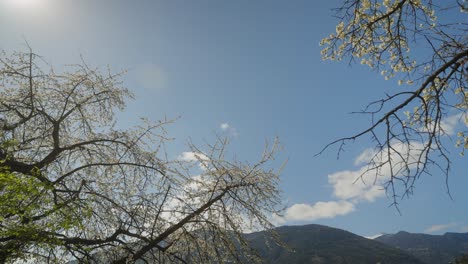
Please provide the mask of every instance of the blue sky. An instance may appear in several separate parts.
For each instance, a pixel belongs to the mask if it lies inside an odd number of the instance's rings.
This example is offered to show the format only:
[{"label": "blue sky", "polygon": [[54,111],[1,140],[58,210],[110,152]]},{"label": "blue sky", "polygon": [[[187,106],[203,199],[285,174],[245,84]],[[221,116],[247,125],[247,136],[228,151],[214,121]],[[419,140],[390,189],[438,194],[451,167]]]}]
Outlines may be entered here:
[{"label": "blue sky", "polygon": [[443,176],[437,173],[418,182],[414,196],[400,202],[401,215],[390,205],[391,201],[379,193],[371,198],[337,196],[331,178],[361,169],[354,161],[371,144],[368,137],[347,146],[340,159],[336,160],[336,149],[331,149],[320,156],[313,157],[326,143],[364,128],[369,121],[365,116],[351,115],[351,111],[359,111],[369,102],[383,96],[385,91],[400,89],[395,81],[386,81],[378,74],[361,65],[350,66],[345,62],[337,63],[321,61],[319,41],[333,31],[337,22],[331,9],[338,6],[341,1],[282,1],[250,0],[228,1],[202,0],[198,1],[50,0],[20,0],[20,5],[12,0],[0,0],[0,48],[10,52],[14,50],[25,50],[25,40],[51,64],[59,68],[63,65],[80,62],[81,54],[88,64],[101,67],[110,66],[113,71],[129,70],[123,79],[125,86],[135,93],[136,99],[129,102],[127,110],[119,115],[119,122],[123,125],[135,124],[138,117],[147,117],[153,120],[181,117],[169,130],[170,135],[176,138],[169,150],[175,155],[187,150],[186,143],[189,137],[196,143],[213,140],[215,133],[224,134],[232,138],[231,152],[243,160],[253,159],[261,152],[265,140],[278,136],[285,148],[279,159],[289,161],[283,173],[281,186],[285,202],[290,208],[290,217],[282,220],[281,224],[296,224],[319,223],[345,229],[366,236],[403,230],[411,232],[442,233],[447,231],[468,232],[468,213],[465,206],[468,199],[465,161],[457,155],[457,149],[451,149],[453,161],[450,183],[453,200],[447,195]]}]

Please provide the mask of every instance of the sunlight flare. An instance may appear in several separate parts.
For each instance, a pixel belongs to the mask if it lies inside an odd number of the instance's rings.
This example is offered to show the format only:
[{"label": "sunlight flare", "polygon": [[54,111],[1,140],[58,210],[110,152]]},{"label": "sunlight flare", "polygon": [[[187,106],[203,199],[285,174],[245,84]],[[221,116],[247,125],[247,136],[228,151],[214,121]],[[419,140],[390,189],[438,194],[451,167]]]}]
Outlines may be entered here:
[{"label": "sunlight flare", "polygon": [[39,0],[8,0],[7,2],[9,6],[20,8],[33,8],[38,6],[43,1]]}]

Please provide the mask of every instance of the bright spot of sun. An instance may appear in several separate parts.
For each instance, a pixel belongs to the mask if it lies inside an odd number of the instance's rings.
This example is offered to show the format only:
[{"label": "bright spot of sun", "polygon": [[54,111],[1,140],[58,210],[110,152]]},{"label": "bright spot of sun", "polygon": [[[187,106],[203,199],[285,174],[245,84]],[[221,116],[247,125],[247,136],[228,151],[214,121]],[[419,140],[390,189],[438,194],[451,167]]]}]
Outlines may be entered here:
[{"label": "bright spot of sun", "polygon": [[3,13],[11,18],[16,20],[23,25],[35,26],[44,25],[50,23],[52,15],[56,12],[56,7],[51,4],[53,0],[0,0],[0,10],[5,12],[0,12],[3,17]]},{"label": "bright spot of sun", "polygon": [[23,8],[33,8],[40,4],[40,0],[8,0],[8,4],[14,7]]}]

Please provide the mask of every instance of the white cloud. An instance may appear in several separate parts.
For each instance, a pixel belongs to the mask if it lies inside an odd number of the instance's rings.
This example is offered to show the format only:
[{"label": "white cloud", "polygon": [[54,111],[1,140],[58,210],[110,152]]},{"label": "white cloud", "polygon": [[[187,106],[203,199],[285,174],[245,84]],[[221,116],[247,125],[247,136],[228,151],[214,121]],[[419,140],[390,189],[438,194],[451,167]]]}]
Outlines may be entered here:
[{"label": "white cloud", "polygon": [[379,234],[374,235],[370,236],[365,236],[365,238],[369,239],[373,239],[372,240],[377,238],[383,235],[385,235],[381,233]]},{"label": "white cloud", "polygon": [[355,159],[354,164],[355,166],[366,164],[378,153],[377,151],[371,148],[369,148],[365,150]]},{"label": "white cloud", "polygon": [[[272,215],[272,222],[275,224],[283,224],[289,221],[311,221],[326,218],[332,218],[341,215],[345,215],[354,211],[357,204],[364,201],[372,202],[381,197],[385,197],[385,191],[384,184],[389,180],[391,176],[400,176],[404,173],[408,173],[406,169],[413,170],[420,166],[419,159],[424,153],[424,144],[417,142],[413,142],[404,143],[395,141],[390,143],[390,147],[378,151],[374,149],[366,149],[355,158],[354,166],[362,166],[354,170],[345,170],[336,172],[328,175],[328,182],[333,188],[333,194],[339,201],[318,202],[312,205],[302,203],[293,205],[286,209],[284,216]],[[466,112],[446,117],[441,123],[441,128],[449,135],[454,135],[456,127],[461,121],[468,118]],[[443,230],[457,226],[456,222],[447,224],[433,225],[425,230],[426,233],[431,233]],[[231,129],[229,123],[224,123],[219,127],[224,131]],[[468,226],[459,227],[464,232],[468,232]],[[367,237],[373,239],[383,234],[378,235]],[[373,163],[379,168],[377,168],[372,166]],[[391,160],[391,164],[387,161]]]},{"label": "white cloud", "polygon": [[208,160],[208,158],[205,154],[198,152],[182,152],[182,154],[178,156],[178,160],[189,162],[196,161],[204,160]]},{"label": "white cloud", "polygon": [[227,131],[230,127],[231,126],[227,123],[223,123],[220,125],[220,129],[224,131]]},{"label": "white cloud", "polygon": [[444,130],[445,133],[449,135],[454,135],[456,131],[455,130],[456,126],[462,122],[468,115],[467,113],[459,113],[448,117],[441,121],[441,129]]},{"label": "white cloud", "polygon": [[[185,179],[185,182],[180,186],[183,188],[177,189],[172,189],[165,204],[164,205],[163,210],[160,214],[162,218],[169,222],[175,223],[179,221],[190,213],[192,212],[193,208],[198,208],[202,202],[201,198],[202,197],[196,194],[201,194],[207,191],[210,187],[211,182],[207,178],[202,175],[196,175]],[[188,225],[189,230],[191,225]]]},{"label": "white cloud", "polygon": [[328,218],[332,218],[341,215],[345,215],[354,211],[355,210],[354,205],[350,202],[342,200],[343,201],[336,201],[318,202],[312,205],[306,204],[295,204],[288,208],[287,208],[283,217],[276,216],[275,220],[278,222],[295,221],[311,221],[319,219]]},{"label": "white cloud", "polygon": [[163,89],[167,87],[168,81],[168,77],[166,72],[160,67],[156,65],[152,64],[144,64],[136,67],[134,71],[134,77],[139,85],[145,89],[150,90]]},{"label": "white cloud", "polygon": [[329,175],[328,178],[329,183],[333,186],[333,192],[334,196],[340,199],[347,199],[373,201],[380,197],[385,196],[385,191],[381,185],[375,181],[375,176],[371,177],[370,174],[364,174],[365,170],[365,167],[359,170],[353,171],[342,171],[334,173]]},{"label": "white cloud", "polygon": [[228,123],[221,123],[219,128],[225,133],[231,136],[236,137],[238,136],[238,133],[235,127],[232,126]]},{"label": "white cloud", "polygon": [[[349,170],[339,171],[328,175],[328,181],[333,187],[333,192],[334,196],[340,199],[352,199],[355,203],[363,200],[372,202],[381,197],[385,196],[384,183],[389,180],[392,172],[396,175],[401,174],[405,169],[406,163],[410,169],[416,168],[418,158],[422,152],[423,146],[421,143],[413,142],[406,144],[399,142],[392,142],[390,149],[390,155],[387,148],[378,152],[372,149],[366,149],[356,158],[355,165],[365,164],[357,170]],[[377,164],[383,164],[376,170],[369,170],[368,163],[370,162]],[[389,163],[384,163],[389,159],[389,154],[392,162],[392,168]]]},{"label": "white cloud", "polygon": [[426,233],[433,233],[444,230],[454,227],[458,225],[458,224],[453,222],[451,223],[443,224],[433,225],[423,231]]},{"label": "white cloud", "polygon": [[[396,142],[390,142],[390,154],[388,148],[385,148],[378,152],[372,149],[368,149],[364,151],[356,158],[355,163],[356,165],[363,164],[367,164],[372,161],[377,164],[380,164],[388,160],[389,160],[389,154],[392,161],[393,172],[398,172],[402,170],[403,161],[407,161],[411,168],[415,168],[420,155],[421,155],[424,147],[421,143],[413,141],[408,143]],[[389,176],[391,171],[390,163],[387,163],[382,166],[380,170],[380,174]]]},{"label": "white cloud", "polygon": [[[440,128],[445,134],[450,136],[455,134],[455,130],[457,126],[461,123],[466,122],[465,120],[468,120],[468,113],[464,112],[463,112],[449,116],[446,117],[440,121]],[[431,132],[434,128],[434,122],[430,122],[424,127],[420,128],[420,131]]]},{"label": "white cloud", "polygon": [[182,152],[182,154],[178,156],[178,160],[186,162],[198,162],[199,168],[202,170],[207,170],[209,166],[209,163],[210,159],[205,154],[198,152]]},{"label": "white cloud", "polygon": [[303,203],[295,204],[286,209],[284,216],[272,215],[272,222],[278,225],[290,221],[313,221],[318,219],[331,218],[348,214],[356,210],[356,205],[364,201],[372,202],[381,197],[385,196],[384,183],[390,179],[391,169],[389,164],[385,164],[381,166],[378,172],[374,171],[368,171],[368,163],[373,160],[377,164],[384,162],[391,156],[393,171],[398,173],[404,168],[403,161],[409,161],[408,165],[411,169],[415,168],[417,159],[422,151],[422,144],[415,142],[411,142],[408,144],[393,142],[390,147],[390,155],[385,148],[379,152],[371,149],[364,150],[355,160],[355,165],[364,165],[355,170],[345,170],[336,172],[328,175],[328,182],[333,188],[333,194],[339,201],[334,201],[318,202],[312,205]]}]

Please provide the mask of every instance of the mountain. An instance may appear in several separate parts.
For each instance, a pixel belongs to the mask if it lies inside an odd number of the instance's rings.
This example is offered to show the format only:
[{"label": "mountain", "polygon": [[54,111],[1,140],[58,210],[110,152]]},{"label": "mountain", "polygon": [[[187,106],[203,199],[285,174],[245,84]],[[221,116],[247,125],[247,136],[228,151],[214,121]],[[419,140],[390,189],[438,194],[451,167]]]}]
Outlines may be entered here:
[{"label": "mountain", "polygon": [[283,248],[275,244],[264,231],[245,235],[250,240],[253,246],[265,260],[265,263],[277,264],[281,263],[296,264],[302,263],[319,264],[374,264],[378,263],[383,264],[423,264],[423,262],[403,251],[393,247],[388,246],[382,243],[361,237],[347,231],[320,225],[307,225],[303,226],[284,226],[276,229],[281,240],[289,246],[291,250]]},{"label": "mountain", "polygon": [[[246,239],[250,241],[251,245],[263,258],[265,264],[396,264],[448,264],[460,255],[468,253],[468,233],[448,233],[440,235],[414,234],[402,231],[396,234],[386,234],[371,240],[340,229],[319,225],[312,224],[301,226],[285,226],[276,228],[280,240],[287,244],[289,248],[280,247],[266,231],[245,234]],[[79,263],[75,261],[69,263]]]},{"label": "mountain", "polygon": [[395,234],[388,234],[375,238],[375,240],[396,248],[404,250],[428,264],[442,264],[449,263],[459,256],[468,253],[468,233],[446,233],[442,235],[415,234],[401,231]]}]

